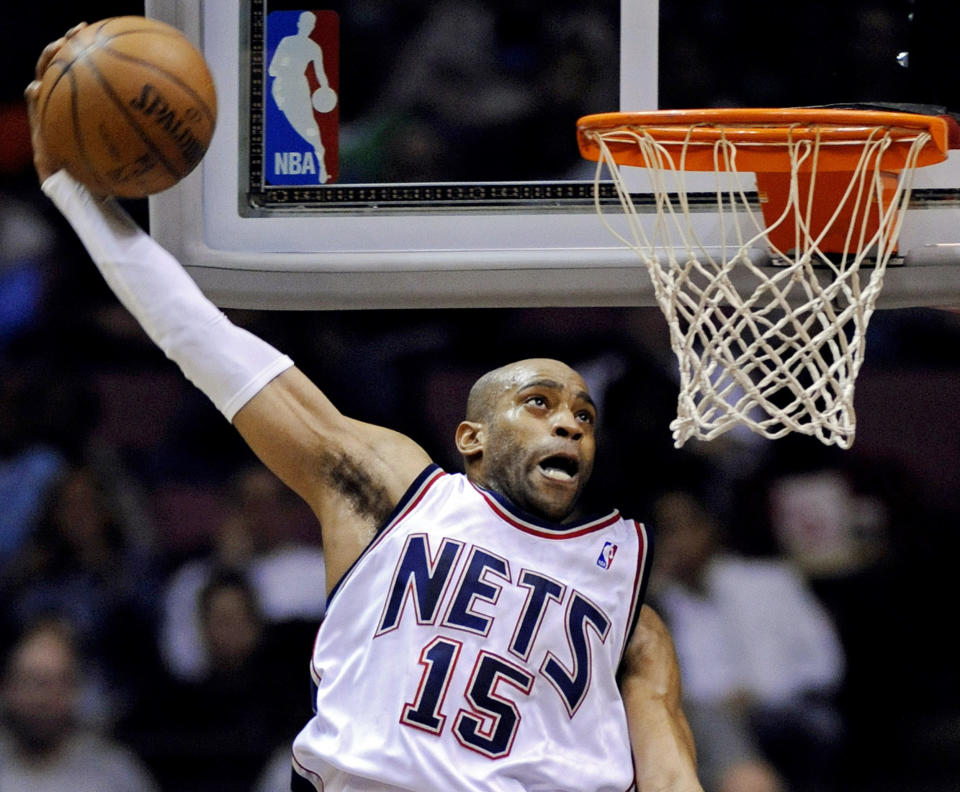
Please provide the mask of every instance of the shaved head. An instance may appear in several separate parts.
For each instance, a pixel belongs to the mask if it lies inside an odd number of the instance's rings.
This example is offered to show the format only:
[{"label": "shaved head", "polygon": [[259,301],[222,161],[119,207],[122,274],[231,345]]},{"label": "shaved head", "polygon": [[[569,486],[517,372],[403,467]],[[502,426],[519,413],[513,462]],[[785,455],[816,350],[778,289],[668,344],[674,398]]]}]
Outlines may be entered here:
[{"label": "shaved head", "polygon": [[471,388],[468,396],[465,420],[483,423],[489,422],[495,416],[495,407],[500,397],[514,386],[526,375],[547,365],[551,368],[557,367],[569,373],[576,373],[570,367],[558,360],[534,358],[513,362],[487,372],[478,379]]},{"label": "shaved head", "polygon": [[581,376],[565,363],[552,359],[534,358],[511,363],[486,373],[475,382],[468,396],[466,419],[457,426],[457,447],[463,456],[467,475],[473,482],[504,495],[527,512],[559,522],[569,516],[592,471],[595,447],[594,425],[596,420],[596,407]]},{"label": "shaved head", "polygon": [[493,416],[494,406],[498,397],[509,384],[509,372],[514,364],[510,364],[490,371],[481,376],[473,385],[469,392],[466,408],[466,420],[485,423]]}]

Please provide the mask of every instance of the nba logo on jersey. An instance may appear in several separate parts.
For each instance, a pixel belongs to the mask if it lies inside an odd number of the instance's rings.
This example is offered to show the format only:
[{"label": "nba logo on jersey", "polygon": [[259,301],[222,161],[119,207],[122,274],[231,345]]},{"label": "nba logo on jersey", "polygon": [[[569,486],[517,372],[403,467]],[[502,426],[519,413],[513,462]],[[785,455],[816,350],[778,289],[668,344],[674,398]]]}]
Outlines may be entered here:
[{"label": "nba logo on jersey", "polygon": [[268,84],[264,99],[264,181],[271,185],[318,185],[337,179],[339,116],[339,17],[334,11],[271,11],[267,16],[265,61]]},{"label": "nba logo on jersey", "polygon": [[597,559],[597,566],[598,566],[604,569],[609,569],[612,563],[617,550],[617,545],[609,541],[606,541]]}]

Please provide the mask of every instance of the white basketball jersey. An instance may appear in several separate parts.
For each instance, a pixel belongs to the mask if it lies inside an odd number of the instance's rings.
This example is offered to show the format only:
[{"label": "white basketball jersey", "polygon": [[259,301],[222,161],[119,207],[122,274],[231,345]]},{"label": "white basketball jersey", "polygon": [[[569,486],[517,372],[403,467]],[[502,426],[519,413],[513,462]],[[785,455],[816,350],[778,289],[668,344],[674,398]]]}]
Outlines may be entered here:
[{"label": "white basketball jersey", "polygon": [[615,675],[639,611],[649,565],[649,548],[644,527],[614,513],[561,526],[524,515],[500,496],[472,485],[465,477],[430,466],[411,487],[384,528],[347,573],[332,596],[316,641],[310,670],[316,687],[316,714],[293,743],[297,782],[327,792],[410,790],[417,792],[626,792],[633,789],[633,767],[625,713]]}]

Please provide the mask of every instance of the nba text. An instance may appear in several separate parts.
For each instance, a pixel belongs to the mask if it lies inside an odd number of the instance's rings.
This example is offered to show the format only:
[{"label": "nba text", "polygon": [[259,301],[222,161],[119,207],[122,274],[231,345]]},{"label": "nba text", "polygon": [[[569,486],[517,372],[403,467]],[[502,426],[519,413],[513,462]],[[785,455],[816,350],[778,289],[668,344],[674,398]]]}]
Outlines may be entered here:
[{"label": "nba text", "polygon": [[314,153],[308,152],[288,151],[290,152],[274,152],[274,175],[280,175],[316,174],[318,170]]}]

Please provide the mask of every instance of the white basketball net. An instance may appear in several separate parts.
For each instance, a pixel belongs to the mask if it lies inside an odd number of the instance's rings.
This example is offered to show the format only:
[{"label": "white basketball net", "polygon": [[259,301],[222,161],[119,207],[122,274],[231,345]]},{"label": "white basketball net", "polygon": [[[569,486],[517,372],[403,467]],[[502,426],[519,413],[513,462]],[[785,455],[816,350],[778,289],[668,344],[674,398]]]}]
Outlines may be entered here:
[{"label": "white basketball net", "polygon": [[[600,152],[596,176],[597,188],[606,169],[617,190],[628,230],[625,235],[615,230],[604,214],[597,189],[596,210],[611,233],[638,253],[651,277],[657,301],[669,324],[671,345],[679,361],[680,381],[677,416],[670,426],[677,449],[692,437],[708,441],[742,424],[766,438],[778,438],[790,432],[814,435],[824,443],[849,449],[855,435],[854,382],[864,357],[865,333],[908,205],[916,158],[930,135],[918,133],[892,199],[882,208],[880,155],[890,144],[890,137],[880,128],[863,143],[862,154],[836,214],[814,238],[807,222],[815,188],[811,186],[808,199],[800,199],[796,177],[802,162],[814,167],[822,144],[819,140],[786,141],[791,167],[788,207],[770,229],[787,222],[795,224],[796,250],[782,251],[770,244],[763,218],[736,168],[737,145],[724,138],[712,144],[718,171],[727,171],[717,181],[715,206],[722,227],[720,248],[708,248],[697,236],[682,165],[691,141],[674,144],[672,152],[639,127],[624,127],[595,134]],[[635,144],[654,168],[647,168],[656,208],[641,212],[636,208],[607,142]],[[821,239],[850,201],[862,208],[863,226],[849,229],[847,249],[858,252],[829,255],[820,248]],[[867,238],[865,221],[871,209],[879,227]],[[755,248],[763,242],[773,255],[773,267]]]}]

